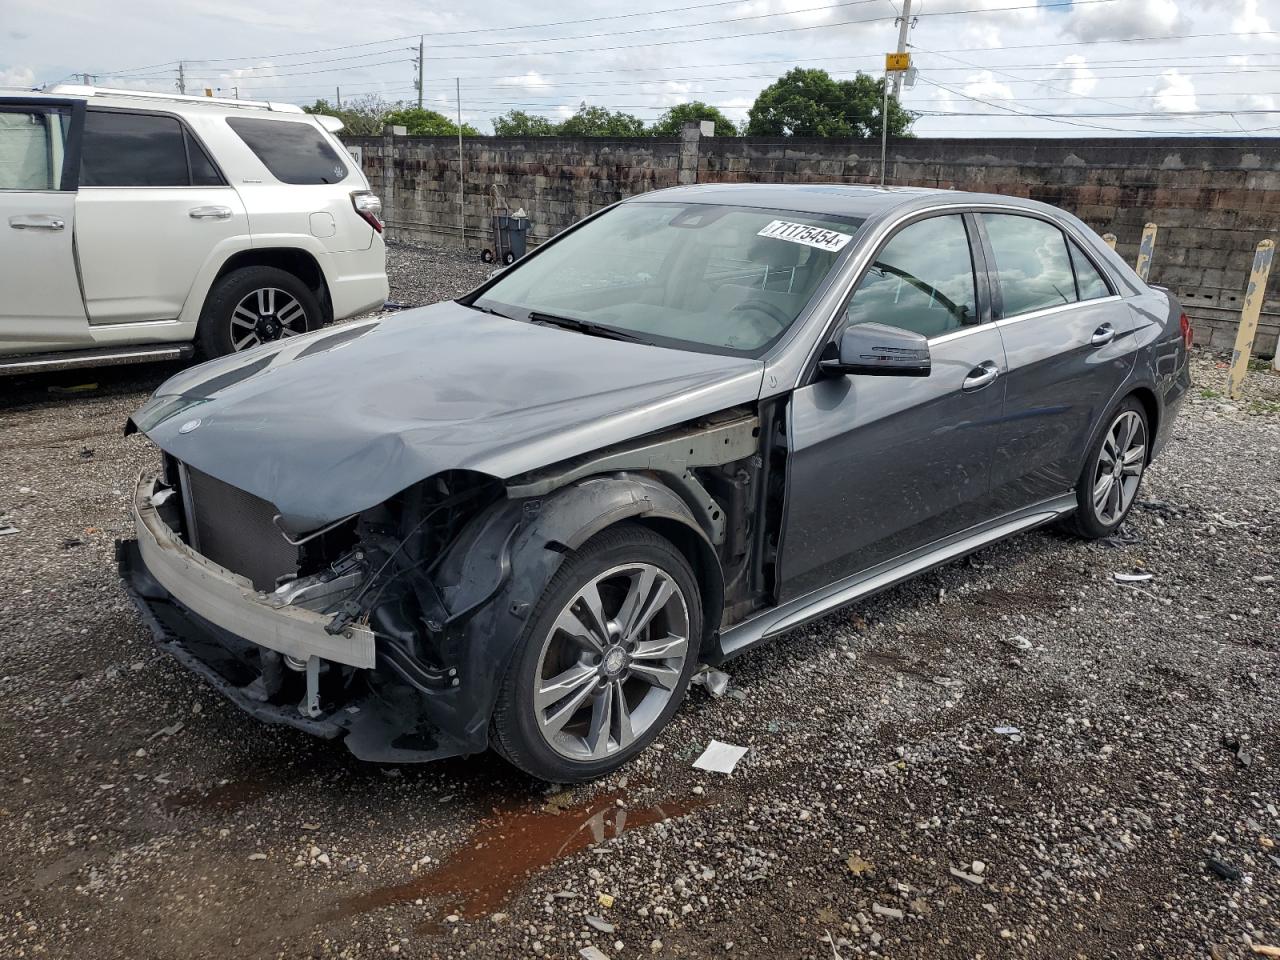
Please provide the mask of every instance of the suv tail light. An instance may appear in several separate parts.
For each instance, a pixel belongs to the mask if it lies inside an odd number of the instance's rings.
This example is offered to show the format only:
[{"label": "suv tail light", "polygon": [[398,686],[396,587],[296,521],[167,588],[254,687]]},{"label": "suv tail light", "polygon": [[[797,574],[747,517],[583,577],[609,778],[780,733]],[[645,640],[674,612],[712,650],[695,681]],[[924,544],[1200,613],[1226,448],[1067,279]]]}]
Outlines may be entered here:
[{"label": "suv tail light", "polygon": [[1193,340],[1193,330],[1187,314],[1183,311],[1180,316],[1181,333],[1187,351],[1191,349]]},{"label": "suv tail light", "polygon": [[382,233],[384,226],[380,218],[382,213],[382,204],[380,198],[370,191],[352,191],[351,196],[351,202],[356,213],[373,227],[376,232]]}]

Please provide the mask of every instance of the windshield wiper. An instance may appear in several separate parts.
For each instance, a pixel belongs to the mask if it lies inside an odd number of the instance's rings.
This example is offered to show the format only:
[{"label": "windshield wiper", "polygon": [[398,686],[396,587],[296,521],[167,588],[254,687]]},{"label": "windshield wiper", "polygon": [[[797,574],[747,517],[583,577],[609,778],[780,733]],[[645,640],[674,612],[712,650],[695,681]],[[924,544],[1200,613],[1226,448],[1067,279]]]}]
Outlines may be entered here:
[{"label": "windshield wiper", "polygon": [[464,304],[470,308],[481,312],[506,319],[514,319],[505,314],[500,312],[490,307],[480,305],[479,303]]},{"label": "windshield wiper", "polygon": [[642,338],[628,332],[589,321],[575,318],[558,316],[531,310],[527,318],[529,322],[553,326],[603,338],[630,342],[649,343]]}]

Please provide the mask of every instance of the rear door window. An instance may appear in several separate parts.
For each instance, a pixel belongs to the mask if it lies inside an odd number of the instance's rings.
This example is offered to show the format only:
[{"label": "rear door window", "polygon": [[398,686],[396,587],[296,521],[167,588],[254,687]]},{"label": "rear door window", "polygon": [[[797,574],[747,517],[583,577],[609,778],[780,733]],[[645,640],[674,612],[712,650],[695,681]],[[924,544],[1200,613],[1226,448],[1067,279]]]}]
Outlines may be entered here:
[{"label": "rear door window", "polygon": [[982,217],[995,260],[995,269],[1003,301],[1003,316],[1008,317],[1077,302],[1075,278],[1065,236],[1058,227],[1046,221],[1027,216],[983,213]]},{"label": "rear door window", "polygon": [[309,185],[338,183],[347,177],[348,169],[343,159],[334,150],[318,128],[307,122],[233,117],[227,121],[231,128],[278,180],[287,184]]},{"label": "rear door window", "polygon": [[141,114],[89,110],[86,114],[81,151],[80,187],[150,187],[187,186],[190,182],[183,128],[176,118],[157,114]]},{"label": "rear door window", "polygon": [[1074,268],[1079,299],[1083,301],[1102,298],[1112,295],[1106,281],[1079,247],[1073,242],[1069,241],[1070,257]]}]

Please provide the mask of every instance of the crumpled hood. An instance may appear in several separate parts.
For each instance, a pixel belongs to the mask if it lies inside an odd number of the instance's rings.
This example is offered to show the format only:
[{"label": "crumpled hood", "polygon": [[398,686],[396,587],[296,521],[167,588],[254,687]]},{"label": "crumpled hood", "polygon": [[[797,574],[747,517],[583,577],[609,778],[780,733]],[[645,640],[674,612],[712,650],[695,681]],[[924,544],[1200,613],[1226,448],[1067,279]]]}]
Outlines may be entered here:
[{"label": "crumpled hood", "polygon": [[331,328],[197,366],[172,377],[131,420],[164,451],[201,471],[274,504],[290,529],[299,534],[378,504],[416,482],[447,469],[469,469],[505,479],[759,397],[763,362],[616,341],[489,315],[450,301],[377,319]]}]

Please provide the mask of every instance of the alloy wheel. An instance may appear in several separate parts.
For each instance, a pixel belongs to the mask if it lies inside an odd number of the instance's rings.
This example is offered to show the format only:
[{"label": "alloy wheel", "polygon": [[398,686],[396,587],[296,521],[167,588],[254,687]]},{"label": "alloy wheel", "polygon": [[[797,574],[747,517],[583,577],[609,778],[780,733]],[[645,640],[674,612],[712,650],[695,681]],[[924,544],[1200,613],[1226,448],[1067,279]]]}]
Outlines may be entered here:
[{"label": "alloy wheel", "polygon": [[1108,430],[1100,451],[1095,470],[1092,497],[1094,511],[1098,521],[1105,526],[1113,525],[1123,517],[1134,500],[1146,464],[1146,427],[1140,415],[1132,410],[1125,410],[1119,414]]},{"label": "alloy wheel", "polygon": [[675,580],[658,566],[648,563],[631,563],[608,569],[585,584],[563,608],[543,644],[535,674],[534,706],[537,728],[548,745],[560,756],[577,761],[600,759],[628,747],[658,720],[678,688],[689,651],[689,615],[687,602]]},{"label": "alloy wheel", "polygon": [[307,332],[307,318],[305,309],[297,299],[286,291],[275,287],[265,287],[252,291],[241,299],[231,314],[231,339],[234,350],[238,352],[260,344]]}]

